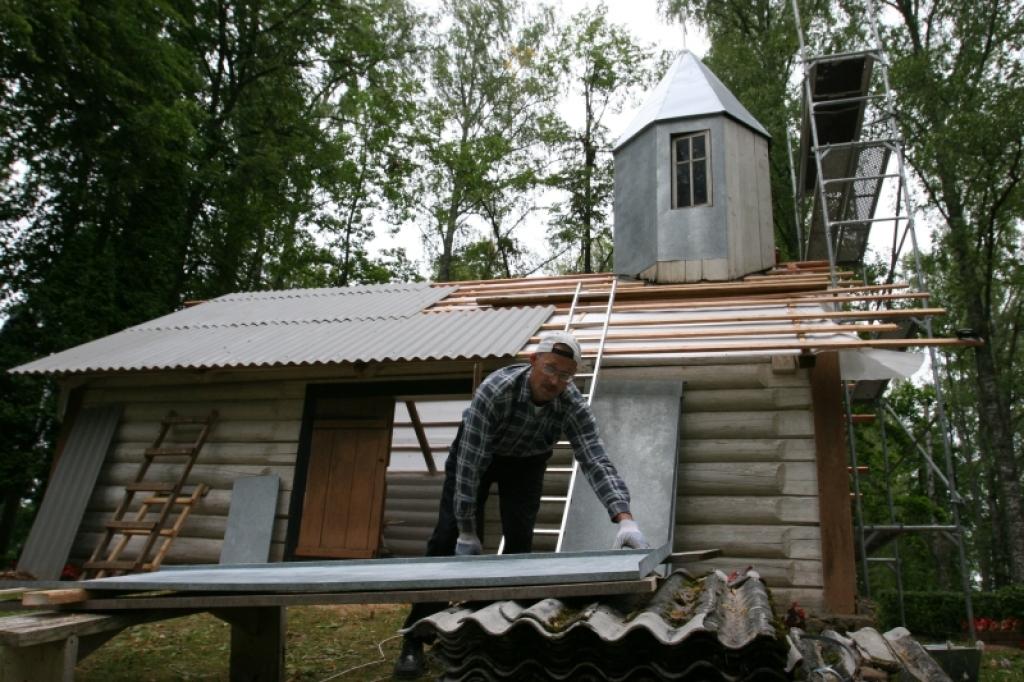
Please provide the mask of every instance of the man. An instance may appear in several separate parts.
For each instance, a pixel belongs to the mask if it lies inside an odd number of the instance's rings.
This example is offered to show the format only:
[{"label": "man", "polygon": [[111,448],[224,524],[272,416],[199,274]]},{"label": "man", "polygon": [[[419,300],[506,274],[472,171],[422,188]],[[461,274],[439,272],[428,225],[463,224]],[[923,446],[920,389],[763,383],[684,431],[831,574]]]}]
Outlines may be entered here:
[{"label": "man", "polygon": [[[532,548],[534,525],[539,506],[546,463],[559,436],[564,432],[573,448],[576,461],[613,521],[619,525],[614,548],[644,548],[648,546],[630,512],[630,493],[605,452],[592,411],[572,380],[581,362],[580,345],[569,332],[554,332],[543,335],[528,364],[513,365],[491,373],[479,386],[449,449],[438,520],[427,546],[427,556],[473,555],[480,553],[483,511],[491,483],[497,482],[505,553],[528,553]],[[410,633],[405,636],[402,651],[394,667],[395,677],[414,678],[423,674],[423,641]],[[405,622],[405,628],[447,606],[439,603],[415,604]]]}]

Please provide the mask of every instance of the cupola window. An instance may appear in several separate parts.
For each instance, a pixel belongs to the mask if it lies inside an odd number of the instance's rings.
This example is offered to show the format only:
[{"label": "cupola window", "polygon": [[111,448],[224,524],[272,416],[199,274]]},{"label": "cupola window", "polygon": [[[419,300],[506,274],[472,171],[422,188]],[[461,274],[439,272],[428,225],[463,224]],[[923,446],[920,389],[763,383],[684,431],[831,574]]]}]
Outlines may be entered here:
[{"label": "cupola window", "polygon": [[673,136],[671,143],[674,175],[672,204],[672,208],[682,208],[710,204],[710,192],[708,176],[708,130],[696,133]]}]

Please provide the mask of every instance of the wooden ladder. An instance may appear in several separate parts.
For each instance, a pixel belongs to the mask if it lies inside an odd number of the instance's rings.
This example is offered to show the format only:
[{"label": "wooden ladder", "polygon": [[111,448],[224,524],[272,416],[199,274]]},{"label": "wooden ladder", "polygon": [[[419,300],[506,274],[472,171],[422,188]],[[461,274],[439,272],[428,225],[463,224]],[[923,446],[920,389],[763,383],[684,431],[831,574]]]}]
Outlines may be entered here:
[{"label": "wooden ladder", "polygon": [[[144,451],[142,464],[134,480],[125,486],[125,493],[111,519],[106,522],[104,535],[84,567],[83,577],[100,577],[128,572],[154,571],[158,569],[193,508],[209,489],[200,482],[187,491],[185,483],[218,415],[213,410],[206,417],[182,417],[172,411],[162,420],[159,433],[152,445]],[[176,481],[145,480],[150,467],[156,460],[178,460],[182,466]],[[200,429],[191,445],[164,446],[164,441],[173,428],[178,426],[196,426]],[[133,537],[144,537],[144,542],[134,559],[122,559],[121,555]],[[129,514],[137,493],[146,493],[134,515]],[[160,546],[156,547],[158,539],[162,539]]]}]

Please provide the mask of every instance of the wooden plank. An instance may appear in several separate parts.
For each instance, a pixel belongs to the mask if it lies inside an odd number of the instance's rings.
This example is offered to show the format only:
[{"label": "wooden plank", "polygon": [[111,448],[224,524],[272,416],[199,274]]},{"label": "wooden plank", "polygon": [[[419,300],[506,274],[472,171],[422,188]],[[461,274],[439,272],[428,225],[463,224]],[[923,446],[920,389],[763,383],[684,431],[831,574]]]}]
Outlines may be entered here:
[{"label": "wooden plank", "polygon": [[653,593],[657,587],[656,577],[649,577],[636,580],[602,581],[583,583],[524,586],[509,586],[368,592],[289,594],[247,594],[235,595],[213,594],[178,594],[163,596],[150,596],[99,598],[64,607],[67,611],[109,610],[113,611],[159,609],[212,609],[245,607],[404,603],[451,601],[492,601],[510,599],[540,599],[550,597],[572,597]]},{"label": "wooden plank", "polygon": [[285,667],[286,618],[284,607],[250,607],[212,612],[218,617],[231,624],[231,635],[229,676],[232,681],[242,681],[277,682],[284,679]]},{"label": "wooden plank", "polygon": [[668,556],[668,561],[673,567],[677,567],[699,561],[711,559],[721,554],[721,549],[708,549],[704,550],[695,550],[684,552],[674,552]]},{"label": "wooden plank", "polygon": [[81,588],[67,588],[69,589],[48,590],[32,591],[25,593],[22,599],[22,605],[35,607],[56,605],[73,603],[83,601],[89,598],[90,592]]},{"label": "wooden plank", "polygon": [[825,605],[830,613],[855,614],[856,576],[851,506],[849,502],[849,483],[844,412],[842,401],[838,353],[824,353],[818,355],[811,377],[812,392],[815,404],[814,415],[820,523]]},{"label": "wooden plank", "polygon": [[[424,460],[428,470],[432,474],[437,472],[437,470],[432,452],[432,448],[425,432],[423,423],[420,420],[414,401],[405,401],[405,405],[409,414],[411,422],[413,428],[420,448],[423,454]],[[474,373],[474,385],[477,385],[476,375]],[[402,423],[396,423],[395,426],[400,426]]]},{"label": "wooden plank", "polygon": [[[859,323],[813,325],[809,324],[791,325],[759,326],[740,328],[721,326],[702,329],[692,329],[690,321],[682,319],[676,322],[664,321],[662,326],[667,327],[678,325],[685,328],[650,331],[610,332],[604,337],[611,341],[632,340],[639,341],[653,339],[665,340],[710,338],[740,336],[753,336],[790,335],[816,333],[866,333],[899,331],[900,325],[888,323],[872,324],[857,324]],[[593,333],[575,333],[577,340],[581,342],[598,340],[603,337],[599,332]],[[529,338],[529,343],[539,343],[540,335]],[[732,320],[719,319],[720,322],[732,325]]]},{"label": "wooden plank", "polygon": [[[740,311],[749,309],[749,306],[736,306],[736,314],[729,315],[727,319],[731,323],[786,321],[794,322],[828,320],[882,320],[945,315],[945,308],[916,308],[885,310],[822,311],[810,313],[773,313],[761,315],[742,314]],[[620,326],[638,327],[647,326],[661,326],[670,322],[673,311],[657,317],[642,318],[633,316],[613,316],[609,323],[610,328]],[[713,316],[688,316],[684,319],[679,319],[679,324],[721,323],[724,317],[720,314]],[[603,320],[595,320],[574,323],[574,328],[603,327]],[[540,327],[541,331],[564,328],[564,322],[547,322]]]}]

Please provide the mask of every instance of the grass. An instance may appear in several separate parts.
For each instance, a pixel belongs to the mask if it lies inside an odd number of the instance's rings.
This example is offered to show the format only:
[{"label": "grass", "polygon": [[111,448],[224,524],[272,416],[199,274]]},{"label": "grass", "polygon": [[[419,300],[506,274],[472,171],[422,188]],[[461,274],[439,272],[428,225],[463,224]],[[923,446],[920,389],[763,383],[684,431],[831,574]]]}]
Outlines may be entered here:
[{"label": "grass", "polygon": [[[395,636],[407,613],[407,607],[400,605],[289,607],[287,613],[286,678],[291,681],[322,682],[335,679],[345,682],[390,679],[392,665],[401,645],[401,638]],[[76,669],[76,680],[83,682],[158,682],[174,680],[228,680],[230,626],[211,615],[201,614],[133,627],[115,637],[81,662]]]},{"label": "grass", "polygon": [[[401,645],[401,639],[395,636],[407,613],[407,607],[402,605],[360,605],[354,606],[290,607],[287,612],[286,678],[291,681],[325,682],[329,680],[366,682],[390,679],[392,665]],[[174,680],[228,680],[230,626],[210,615],[202,614],[134,627],[118,635],[84,660],[76,670],[76,680],[83,682],[158,682]],[[1007,647],[988,646],[983,653],[980,682],[1024,682],[1024,650]],[[442,671],[433,663],[430,673],[435,677]]]}]

